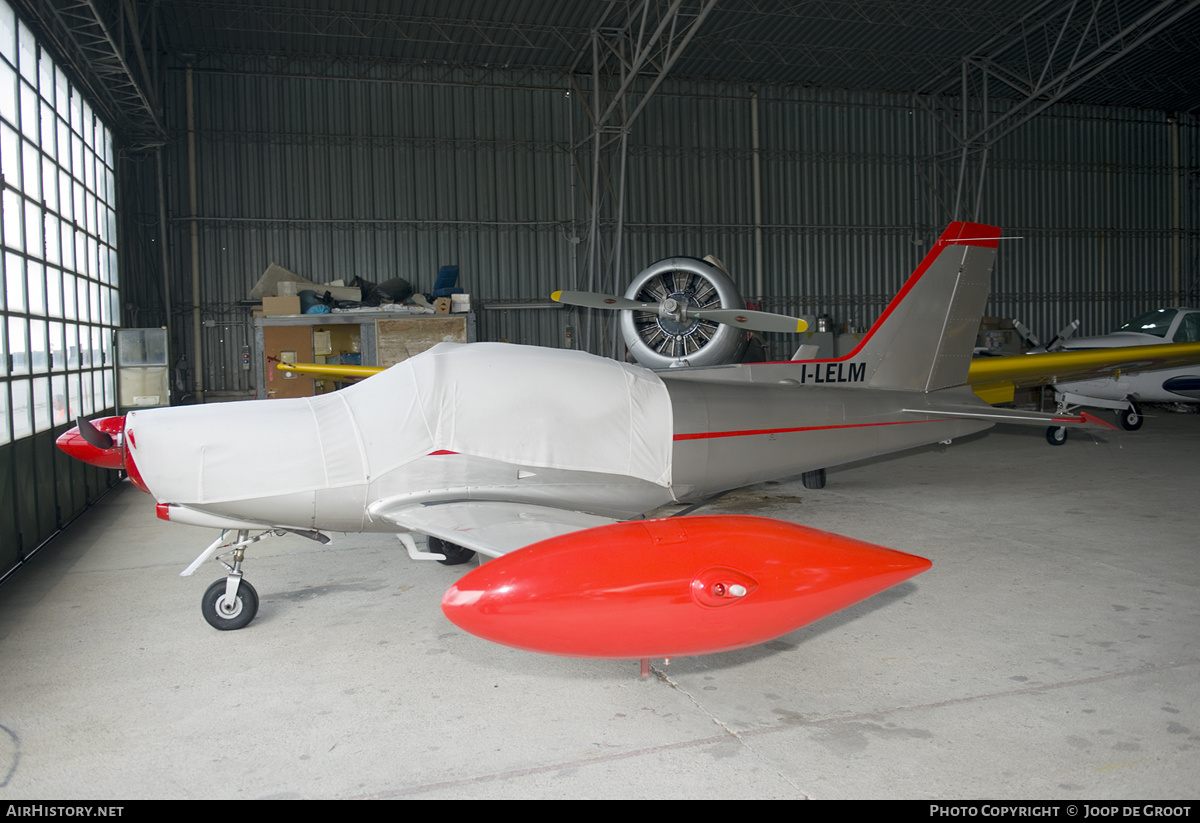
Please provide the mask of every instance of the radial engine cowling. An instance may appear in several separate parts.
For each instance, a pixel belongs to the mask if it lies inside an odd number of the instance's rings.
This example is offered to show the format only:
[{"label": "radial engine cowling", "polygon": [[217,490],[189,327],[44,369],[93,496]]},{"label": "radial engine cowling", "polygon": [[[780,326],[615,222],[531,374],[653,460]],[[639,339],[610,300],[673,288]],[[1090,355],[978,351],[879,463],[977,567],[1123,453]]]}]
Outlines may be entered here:
[{"label": "radial engine cowling", "polygon": [[[686,318],[681,321],[652,312],[627,311],[620,313],[621,332],[629,351],[638,362],[650,368],[667,368],[678,365],[707,366],[739,362],[747,344],[746,332],[736,327],[707,320]],[[729,275],[716,266],[699,259],[688,257],[672,257],[654,263],[634,278],[624,296],[629,299],[661,303],[671,298],[693,308],[745,309],[746,305]]]}]

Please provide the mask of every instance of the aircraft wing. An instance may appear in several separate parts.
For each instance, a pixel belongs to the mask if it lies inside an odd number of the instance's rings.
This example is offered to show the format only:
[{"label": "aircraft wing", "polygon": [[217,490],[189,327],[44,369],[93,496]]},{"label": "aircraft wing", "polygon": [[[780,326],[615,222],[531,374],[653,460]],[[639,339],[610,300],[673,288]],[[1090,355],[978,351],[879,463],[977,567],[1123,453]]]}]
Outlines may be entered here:
[{"label": "aircraft wing", "polygon": [[436,537],[491,557],[497,557],[546,539],[618,522],[612,518],[532,504],[502,501],[477,501],[459,500],[416,503],[405,500],[397,502],[382,501],[367,508],[371,517],[386,520],[404,529]]},{"label": "aircraft wing", "polygon": [[1129,372],[1139,372],[1179,367],[1200,363],[1200,343],[1177,343],[1156,345],[1074,350],[1033,354],[974,358],[970,364],[968,381],[976,394],[989,403],[1011,402],[1015,387],[1042,385],[1087,379]]}]

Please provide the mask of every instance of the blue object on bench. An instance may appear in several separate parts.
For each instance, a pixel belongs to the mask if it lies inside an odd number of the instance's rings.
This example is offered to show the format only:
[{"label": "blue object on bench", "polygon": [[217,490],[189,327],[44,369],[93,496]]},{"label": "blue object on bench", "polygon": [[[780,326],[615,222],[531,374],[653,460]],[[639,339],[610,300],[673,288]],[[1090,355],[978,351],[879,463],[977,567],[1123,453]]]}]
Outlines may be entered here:
[{"label": "blue object on bench", "polygon": [[459,271],[458,265],[446,265],[441,267],[432,292],[432,297],[436,298],[449,296],[453,294],[463,294],[464,290],[456,287]]}]

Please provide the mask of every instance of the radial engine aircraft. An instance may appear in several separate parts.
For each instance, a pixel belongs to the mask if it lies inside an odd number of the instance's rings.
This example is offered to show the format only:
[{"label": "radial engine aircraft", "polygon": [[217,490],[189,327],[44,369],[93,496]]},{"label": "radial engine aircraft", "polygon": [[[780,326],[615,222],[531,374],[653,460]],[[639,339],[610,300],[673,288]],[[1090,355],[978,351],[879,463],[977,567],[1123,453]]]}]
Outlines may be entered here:
[{"label": "radial engine aircraft", "polygon": [[[856,350],[837,360],[651,370],[576,351],[497,344],[443,344],[340,391],[315,397],[149,409],[87,422],[83,420],[57,441],[64,451],[89,463],[125,471],[133,483],[156,498],[159,518],[223,530],[184,575],[215,555],[228,571],[202,597],[203,616],[217,629],[242,629],[258,611],[258,596],[241,571],[247,548],[269,536],[290,533],[328,542],[327,532],[395,532],[411,557],[463,563],[475,552],[493,559],[461,578],[445,595],[442,609],[453,622],[483,637],[525,649],[565,655],[637,659],[717,652],[760,643],[811,622],[928,569],[928,560],[782,521],[727,515],[635,520],[666,504],[702,501],[722,491],[971,434],[1001,422],[1111,427],[1086,413],[1072,416],[992,408],[968,386],[971,357],[1000,233],[994,226],[955,222],[946,230]],[[717,322],[783,323],[741,312]],[[427,536],[426,550],[419,549],[413,535]]]}]

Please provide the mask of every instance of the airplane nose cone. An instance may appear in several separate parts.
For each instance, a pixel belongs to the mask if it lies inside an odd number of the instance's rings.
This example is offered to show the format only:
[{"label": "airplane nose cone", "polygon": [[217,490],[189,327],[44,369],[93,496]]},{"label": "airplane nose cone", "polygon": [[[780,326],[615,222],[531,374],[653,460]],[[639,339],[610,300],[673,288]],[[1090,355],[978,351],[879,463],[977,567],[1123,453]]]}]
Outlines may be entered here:
[{"label": "airplane nose cone", "polygon": [[78,425],[68,430],[57,438],[56,445],[68,455],[89,464],[103,468],[120,470],[125,468],[124,452],[121,436],[124,430],[125,416],[111,416],[97,419],[89,422],[81,418]]}]

